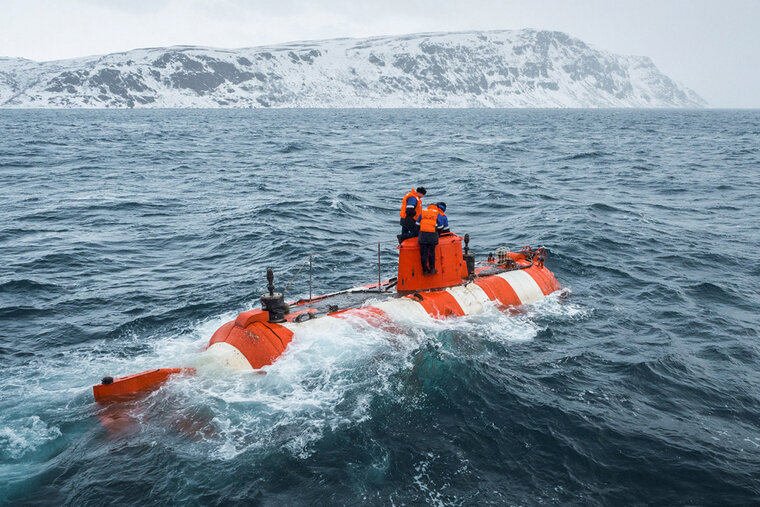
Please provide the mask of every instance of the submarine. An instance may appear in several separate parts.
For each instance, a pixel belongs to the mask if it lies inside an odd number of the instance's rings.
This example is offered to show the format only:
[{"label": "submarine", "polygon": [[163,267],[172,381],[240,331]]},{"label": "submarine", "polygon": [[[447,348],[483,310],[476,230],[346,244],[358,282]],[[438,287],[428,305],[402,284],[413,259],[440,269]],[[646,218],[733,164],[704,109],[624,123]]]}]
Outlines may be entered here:
[{"label": "submarine", "polygon": [[[492,304],[505,311],[536,302],[562,288],[553,274],[545,265],[547,255],[546,248],[525,246],[517,253],[502,247],[479,262],[469,250],[469,234],[462,237],[450,232],[441,235],[435,249],[437,272],[430,274],[422,272],[418,238],[408,238],[398,245],[397,277],[319,296],[286,303],[283,293],[275,291],[273,270],[267,269],[267,292],[261,296],[261,308],[245,311],[216,330],[203,353],[230,369],[256,371],[275,362],[286,350],[290,342],[298,338],[299,331],[319,321],[334,319],[359,318],[374,326],[393,325],[392,315],[413,315],[425,318],[440,319],[479,314],[485,305]],[[194,368],[177,367],[156,369],[117,378],[108,376],[92,387],[95,402],[106,404],[133,399],[158,388],[172,375],[193,375]]]}]

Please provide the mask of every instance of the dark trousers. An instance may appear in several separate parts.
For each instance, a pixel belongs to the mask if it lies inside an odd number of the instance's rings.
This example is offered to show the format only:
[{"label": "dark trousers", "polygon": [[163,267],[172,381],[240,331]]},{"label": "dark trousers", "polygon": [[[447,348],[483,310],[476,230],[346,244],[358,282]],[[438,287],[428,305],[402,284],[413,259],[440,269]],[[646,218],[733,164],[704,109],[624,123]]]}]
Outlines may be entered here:
[{"label": "dark trousers", "polygon": [[402,228],[401,237],[401,242],[405,239],[411,238],[417,236],[418,231],[418,227],[413,217],[409,217],[400,219],[400,224]]},{"label": "dark trousers", "polygon": [[435,232],[420,232],[418,238],[420,248],[421,262],[424,274],[435,270],[435,248],[438,243],[438,234]]},{"label": "dark trousers", "polygon": [[420,247],[421,261],[423,272],[424,273],[430,272],[435,270],[435,244],[428,244],[420,243]]}]

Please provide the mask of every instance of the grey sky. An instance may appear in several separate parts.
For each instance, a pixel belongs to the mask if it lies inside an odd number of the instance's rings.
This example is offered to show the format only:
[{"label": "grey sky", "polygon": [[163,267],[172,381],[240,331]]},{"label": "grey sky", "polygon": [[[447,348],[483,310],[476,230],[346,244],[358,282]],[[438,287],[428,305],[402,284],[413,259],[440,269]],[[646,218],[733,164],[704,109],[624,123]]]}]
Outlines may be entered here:
[{"label": "grey sky", "polygon": [[48,60],[121,51],[135,48],[183,44],[236,48],[297,40],[455,30],[537,28],[563,31],[604,49],[618,53],[650,56],[663,72],[701,94],[714,107],[760,107],[760,0],[616,0],[471,0],[458,2],[442,0],[387,0],[383,1],[327,0],[1,0],[0,9],[0,55]]}]

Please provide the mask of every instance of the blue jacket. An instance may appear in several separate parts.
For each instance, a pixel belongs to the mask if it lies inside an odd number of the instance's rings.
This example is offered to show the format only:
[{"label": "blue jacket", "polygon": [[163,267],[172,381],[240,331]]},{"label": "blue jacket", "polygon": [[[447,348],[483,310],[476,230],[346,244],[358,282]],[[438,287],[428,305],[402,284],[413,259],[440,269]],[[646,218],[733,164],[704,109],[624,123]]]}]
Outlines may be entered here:
[{"label": "blue jacket", "polygon": [[442,212],[437,216],[437,221],[436,228],[439,233],[449,232],[449,225],[447,216]]}]

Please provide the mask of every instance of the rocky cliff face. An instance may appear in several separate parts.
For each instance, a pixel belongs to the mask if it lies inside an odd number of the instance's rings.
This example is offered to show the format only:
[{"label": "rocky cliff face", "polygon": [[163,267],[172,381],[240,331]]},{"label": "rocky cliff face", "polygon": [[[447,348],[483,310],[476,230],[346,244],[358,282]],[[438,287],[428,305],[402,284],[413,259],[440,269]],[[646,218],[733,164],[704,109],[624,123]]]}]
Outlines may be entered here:
[{"label": "rocky cliff face", "polygon": [[649,58],[613,55],[560,32],[521,30],[479,32],[418,34],[360,39],[340,39],[231,50],[187,46],[143,49],[109,55],[40,63],[16,58],[0,58],[0,107],[126,108],[133,107],[567,107],[701,107],[707,104],[694,92],[677,84],[659,71]]}]

